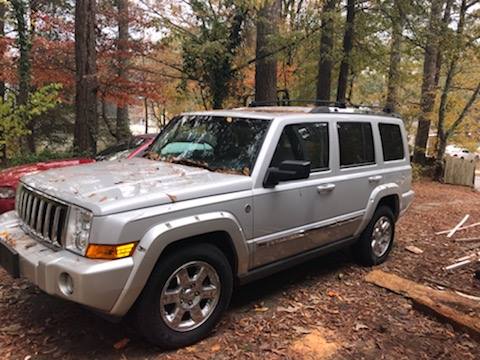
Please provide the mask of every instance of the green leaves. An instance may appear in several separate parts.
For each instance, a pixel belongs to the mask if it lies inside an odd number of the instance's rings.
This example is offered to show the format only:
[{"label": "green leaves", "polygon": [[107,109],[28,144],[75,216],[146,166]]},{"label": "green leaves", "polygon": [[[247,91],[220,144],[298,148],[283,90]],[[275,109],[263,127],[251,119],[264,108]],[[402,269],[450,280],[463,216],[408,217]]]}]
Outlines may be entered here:
[{"label": "green leaves", "polygon": [[19,148],[19,138],[30,133],[27,128],[28,122],[32,121],[37,117],[54,108],[60,103],[59,92],[62,86],[58,84],[51,84],[41,88],[30,94],[27,103],[19,106],[16,102],[16,96],[10,91],[4,100],[0,99],[0,146],[7,146],[10,150]]},{"label": "green leaves", "polygon": [[183,84],[185,85],[187,80],[193,80],[199,82],[199,87],[206,90],[209,100],[214,108],[220,108],[230,92],[229,86],[234,77],[232,66],[235,54],[241,43],[246,10],[241,2],[229,1],[219,2],[214,6],[204,0],[194,0],[190,3],[195,26],[189,29],[189,32],[178,32],[182,50],[182,69],[185,79]]}]

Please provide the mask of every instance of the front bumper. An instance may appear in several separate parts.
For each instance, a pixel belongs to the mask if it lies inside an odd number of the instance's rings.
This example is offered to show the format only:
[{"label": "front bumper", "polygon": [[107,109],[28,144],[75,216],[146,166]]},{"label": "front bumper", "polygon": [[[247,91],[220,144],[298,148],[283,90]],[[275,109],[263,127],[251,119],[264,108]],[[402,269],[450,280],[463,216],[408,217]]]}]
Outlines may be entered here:
[{"label": "front bumper", "polygon": [[[11,248],[18,253],[19,269],[20,276],[28,279],[48,294],[57,296],[95,309],[105,313],[109,313],[119,297],[133,268],[133,258],[128,258],[108,261],[102,260],[92,260],[75,254],[63,249],[53,249],[36,240],[21,229],[21,221],[15,212],[11,211],[0,216],[0,235]],[[73,281],[73,293],[66,293],[61,287],[61,275],[67,273]]]}]

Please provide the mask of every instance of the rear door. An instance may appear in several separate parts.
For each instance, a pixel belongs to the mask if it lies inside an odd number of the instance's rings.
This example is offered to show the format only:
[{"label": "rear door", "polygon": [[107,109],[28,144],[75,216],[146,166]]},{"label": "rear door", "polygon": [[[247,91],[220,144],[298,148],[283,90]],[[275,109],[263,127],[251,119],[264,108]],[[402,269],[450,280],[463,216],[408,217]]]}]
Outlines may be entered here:
[{"label": "rear door", "polygon": [[360,120],[352,121],[337,121],[335,134],[338,157],[338,170],[335,185],[339,195],[333,211],[337,214],[352,218],[356,218],[363,215],[367,206],[370,195],[373,189],[384,182],[383,176],[379,171],[378,160],[381,156],[378,136],[372,123],[367,119],[364,121]]}]

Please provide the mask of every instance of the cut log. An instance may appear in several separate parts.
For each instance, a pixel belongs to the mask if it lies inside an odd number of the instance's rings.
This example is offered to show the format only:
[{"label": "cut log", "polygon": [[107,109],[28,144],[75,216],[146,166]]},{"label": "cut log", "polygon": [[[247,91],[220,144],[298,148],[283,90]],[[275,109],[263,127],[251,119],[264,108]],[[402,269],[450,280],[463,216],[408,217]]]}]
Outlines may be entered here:
[{"label": "cut log", "polygon": [[458,329],[466,332],[476,339],[480,339],[480,318],[478,315],[474,316],[468,315],[473,313],[480,314],[480,306],[478,302],[458,295],[450,291],[441,291],[419,284],[396,275],[387,273],[380,270],[375,270],[366,275],[366,281],[375,285],[386,289],[411,299],[416,307],[424,311],[427,311],[442,320],[448,322]]}]

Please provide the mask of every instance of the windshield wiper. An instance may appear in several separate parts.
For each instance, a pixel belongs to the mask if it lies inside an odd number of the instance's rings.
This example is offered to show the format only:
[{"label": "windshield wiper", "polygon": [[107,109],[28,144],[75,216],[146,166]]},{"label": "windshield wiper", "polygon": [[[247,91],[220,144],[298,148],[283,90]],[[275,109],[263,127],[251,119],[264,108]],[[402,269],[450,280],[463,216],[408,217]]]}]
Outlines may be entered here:
[{"label": "windshield wiper", "polygon": [[202,168],[213,172],[216,170],[212,168],[207,165],[207,164],[184,158],[170,158],[166,159],[161,159],[161,160],[177,164]]}]

